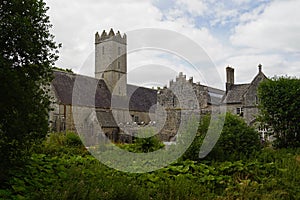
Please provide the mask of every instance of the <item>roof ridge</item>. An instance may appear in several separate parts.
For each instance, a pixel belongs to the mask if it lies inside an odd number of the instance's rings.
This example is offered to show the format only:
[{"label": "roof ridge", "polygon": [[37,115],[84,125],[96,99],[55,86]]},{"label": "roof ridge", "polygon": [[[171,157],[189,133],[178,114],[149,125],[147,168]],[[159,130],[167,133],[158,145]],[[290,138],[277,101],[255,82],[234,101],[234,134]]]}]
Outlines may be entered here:
[{"label": "roof ridge", "polygon": [[131,84],[127,84],[127,86],[131,86],[141,88],[150,90],[157,91],[157,89],[154,89],[141,86]]},{"label": "roof ridge", "polygon": [[57,70],[54,70],[54,72],[62,73],[65,74],[74,76],[83,77],[84,77],[96,80],[104,80],[102,79],[98,79],[91,76],[80,74],[75,73],[73,72],[74,73]]}]

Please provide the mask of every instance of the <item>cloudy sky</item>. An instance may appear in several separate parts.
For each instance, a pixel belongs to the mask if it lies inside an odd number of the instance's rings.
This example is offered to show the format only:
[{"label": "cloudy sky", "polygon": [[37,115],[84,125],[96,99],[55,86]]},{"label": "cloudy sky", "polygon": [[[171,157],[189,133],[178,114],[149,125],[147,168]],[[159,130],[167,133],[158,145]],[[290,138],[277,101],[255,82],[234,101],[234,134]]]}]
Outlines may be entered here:
[{"label": "cloudy sky", "polygon": [[[258,64],[262,63],[264,73],[270,77],[277,75],[286,75],[300,77],[300,0],[228,0],[224,1],[210,0],[86,0],[45,0],[50,9],[48,13],[53,25],[52,31],[55,36],[55,40],[63,45],[60,51],[60,56],[56,66],[63,68],[72,68],[75,72],[93,76],[94,68],[94,36],[97,31],[113,29],[118,30],[122,33],[128,33],[128,47],[137,40],[137,34],[129,34],[137,30],[153,30],[160,29],[177,33],[196,44],[204,50],[198,54],[205,54],[214,64],[215,72],[211,71],[211,65],[205,66],[196,60],[192,63],[196,66],[197,70],[192,70],[188,59],[183,60],[180,56],[160,51],[146,50],[136,51],[128,55],[128,82],[143,85],[167,84],[169,80],[174,78],[179,71],[184,71],[187,77],[194,76],[194,80],[209,84],[224,90],[225,72],[225,67],[229,65],[235,67],[236,83],[250,82],[256,74]],[[183,47],[182,40],[172,37],[173,45]],[[152,40],[159,39],[152,36]]]}]

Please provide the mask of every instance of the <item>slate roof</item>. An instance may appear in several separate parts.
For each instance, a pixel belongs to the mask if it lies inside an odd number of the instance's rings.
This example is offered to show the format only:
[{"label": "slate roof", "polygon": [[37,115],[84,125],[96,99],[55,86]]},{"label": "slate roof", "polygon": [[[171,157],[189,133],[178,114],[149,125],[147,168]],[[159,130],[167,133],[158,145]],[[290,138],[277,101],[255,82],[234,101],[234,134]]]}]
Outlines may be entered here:
[{"label": "slate roof", "polygon": [[218,89],[210,87],[207,87],[208,91],[208,104],[215,105],[216,105],[220,104],[225,93],[223,90]]},{"label": "slate roof", "polygon": [[106,110],[108,111],[96,111],[97,119],[98,119],[100,124],[101,124],[101,128],[102,127],[110,128],[115,127],[117,128],[118,126],[113,115],[111,110]]},{"label": "slate roof", "polygon": [[236,85],[232,85],[223,100],[223,103],[232,104],[237,103],[241,103],[243,95],[247,90],[251,84],[234,84]]},{"label": "slate roof", "polygon": [[116,96],[112,96],[106,84],[103,80],[99,80],[91,77],[75,74],[68,73],[59,71],[54,71],[54,78],[52,82],[52,86],[54,89],[57,99],[60,104],[92,107],[101,108],[110,108],[112,104],[114,108],[121,108],[128,109],[134,111],[148,112],[151,107],[157,103],[157,91],[152,89],[140,87],[132,85],[127,85],[127,97]]},{"label": "slate roof", "polygon": [[54,90],[59,103],[67,105],[85,106],[90,107],[109,108],[111,103],[110,104],[111,95],[109,90],[106,85],[104,81],[85,76],[63,72],[55,71],[54,74],[54,78],[52,82],[52,86]]},{"label": "slate roof", "polygon": [[157,90],[131,85],[128,84],[127,87],[127,96],[130,97],[129,105],[129,109],[132,110],[139,111],[148,112],[153,105],[157,104]]}]

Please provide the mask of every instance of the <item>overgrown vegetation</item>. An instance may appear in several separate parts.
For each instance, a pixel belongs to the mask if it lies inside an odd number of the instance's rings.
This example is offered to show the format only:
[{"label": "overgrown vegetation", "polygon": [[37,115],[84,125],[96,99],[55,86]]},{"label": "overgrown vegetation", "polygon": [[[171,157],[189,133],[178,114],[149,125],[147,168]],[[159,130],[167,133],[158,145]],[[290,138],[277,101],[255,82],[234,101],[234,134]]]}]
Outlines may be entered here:
[{"label": "overgrown vegetation", "polygon": [[274,143],[275,147],[282,148],[300,147],[300,114],[299,110],[300,106],[300,79],[288,77],[275,77],[265,81],[261,83],[259,87],[258,92],[260,103],[260,113],[261,111],[260,121],[264,123],[266,126],[270,126],[274,135],[276,139]]},{"label": "overgrown vegetation", "polygon": [[[49,135],[42,145],[37,148],[28,161],[24,168],[10,170],[11,179],[6,182],[7,188],[0,190],[0,198],[5,199],[119,199],[157,199],[162,200],[187,199],[300,199],[300,149],[288,149],[274,150],[270,148],[263,149],[257,154],[250,154],[241,160],[225,161],[220,161],[218,157],[211,157],[200,161],[180,160],[166,167],[154,172],[139,174],[125,173],[109,168],[101,163],[87,152],[76,133],[53,133]],[[147,152],[152,148],[161,148],[159,140],[142,139],[131,145],[125,145],[125,149],[137,152]],[[241,126],[242,122],[231,122],[235,117],[228,115],[225,131],[233,130],[235,126]],[[206,117],[199,130],[206,130],[205,124],[210,120]],[[143,146],[147,150],[140,150]]]},{"label": "overgrown vegetation", "polygon": [[299,183],[300,179],[300,150],[290,150],[284,149],[280,150],[264,149],[260,153],[245,160],[220,162],[216,161],[203,161],[199,162],[187,160],[178,162],[155,172],[140,174],[123,173],[107,167],[86,152],[80,142],[79,138],[75,139],[76,134],[68,133],[66,135],[57,133],[49,136],[42,146],[43,152],[37,152],[32,155],[24,168],[11,171],[12,177],[8,183],[7,189],[0,190],[0,198],[5,199],[119,199],[171,199],[268,199],[298,199],[300,195]]}]

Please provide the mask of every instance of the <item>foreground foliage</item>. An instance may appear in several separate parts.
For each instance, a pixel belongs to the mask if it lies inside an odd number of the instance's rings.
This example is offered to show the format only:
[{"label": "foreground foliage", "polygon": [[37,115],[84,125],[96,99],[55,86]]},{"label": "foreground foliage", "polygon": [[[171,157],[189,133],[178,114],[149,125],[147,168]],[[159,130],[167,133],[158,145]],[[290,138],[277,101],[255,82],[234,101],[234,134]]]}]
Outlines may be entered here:
[{"label": "foreground foliage", "polygon": [[288,150],[284,149],[280,150],[265,149],[258,155],[243,161],[228,161],[224,162],[206,161],[199,162],[186,160],[177,162],[160,170],[151,173],[137,174],[123,173],[107,167],[86,152],[78,143],[73,134],[69,133],[65,136],[57,134],[50,137],[44,144],[42,153],[33,154],[24,168],[11,171],[12,178],[7,184],[7,189],[0,190],[0,198],[7,199],[116,199],[120,200],[125,199],[210,199],[300,199],[300,149]]}]

